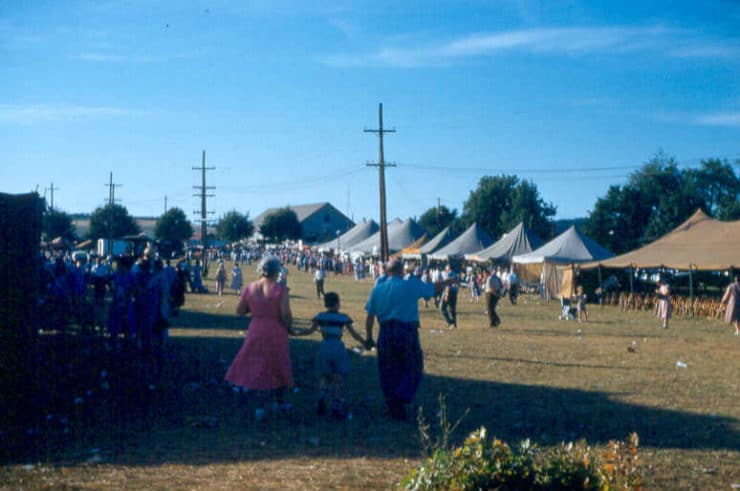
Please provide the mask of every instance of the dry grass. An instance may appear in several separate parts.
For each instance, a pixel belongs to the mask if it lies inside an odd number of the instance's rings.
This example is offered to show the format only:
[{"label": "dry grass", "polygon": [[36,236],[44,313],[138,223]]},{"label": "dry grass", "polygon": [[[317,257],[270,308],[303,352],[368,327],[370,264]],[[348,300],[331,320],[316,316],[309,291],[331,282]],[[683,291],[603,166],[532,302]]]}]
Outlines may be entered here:
[{"label": "dry grass", "polygon": [[[470,412],[455,435],[458,439],[479,426],[512,443],[528,436],[543,445],[582,438],[595,446],[635,431],[639,433],[646,489],[728,489],[740,479],[740,341],[719,321],[675,319],[667,332],[660,329],[658,320],[648,314],[590,305],[591,323],[558,320],[559,305],[523,297],[516,307],[503,301],[499,309],[504,324],[498,329],[487,329],[483,304],[470,304],[464,290],[459,297],[459,330],[448,331],[436,310],[421,308],[421,337],[425,355],[425,378],[416,401],[433,421],[439,393],[445,394],[451,418]],[[314,416],[316,381],[312,363],[319,335],[293,339],[291,348],[298,391],[291,394],[294,412],[259,425],[252,420],[250,403],[221,382],[225,369],[240,346],[244,321],[233,315],[237,296],[188,295],[185,310],[175,321],[168,348],[170,358],[160,385],[151,392],[142,383],[127,393],[147,393],[145,410],[131,415],[116,414],[111,403],[101,404],[93,418],[73,420],[73,431],[62,438],[38,441],[32,467],[17,457],[0,469],[0,487],[7,489],[327,489],[389,489],[421,459],[416,422],[393,422],[386,415],[378,385],[374,354],[353,355],[354,369],[345,388],[354,418],[340,422]],[[298,322],[305,322],[323,307],[314,292],[310,275],[290,270],[291,304]],[[371,283],[328,277],[326,289],[340,292],[343,309],[362,327],[364,320],[363,306]],[[203,417],[215,417],[215,427],[197,427]],[[688,369],[675,366],[678,359],[688,364]]]}]

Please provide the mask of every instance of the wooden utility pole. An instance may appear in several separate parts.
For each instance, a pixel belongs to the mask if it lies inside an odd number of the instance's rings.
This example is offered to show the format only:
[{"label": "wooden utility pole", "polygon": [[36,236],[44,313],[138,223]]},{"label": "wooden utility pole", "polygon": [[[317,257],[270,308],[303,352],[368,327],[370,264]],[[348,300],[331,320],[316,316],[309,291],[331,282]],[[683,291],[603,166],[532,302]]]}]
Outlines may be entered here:
[{"label": "wooden utility pole", "polygon": [[166,214],[168,210],[167,201],[167,195],[165,195],[164,198],[164,214]]},{"label": "wooden utility pole", "polygon": [[121,185],[113,184],[112,170],[109,175],[109,183],[105,185],[109,188],[108,209],[108,237],[107,255],[111,257],[112,251],[113,227],[113,206],[115,202],[115,187]]},{"label": "wooden utility pole", "polygon": [[383,130],[383,120],[382,103],[379,103],[379,127],[377,130],[369,129],[365,129],[364,132],[369,133],[374,133],[378,134],[379,140],[379,163],[367,163],[368,166],[378,167],[379,173],[380,212],[380,232],[381,248],[380,255],[382,261],[387,261],[389,257],[389,251],[387,231],[386,203],[385,180],[384,171],[386,167],[394,167],[396,164],[386,164],[384,161],[384,156],[383,137],[384,133],[395,133],[395,129],[391,130]]},{"label": "wooden utility pole", "polygon": [[54,188],[54,183],[52,182],[50,187],[45,189],[50,190],[50,211],[54,212],[54,191],[59,189],[58,187]]},{"label": "wooden utility pole", "polygon": [[201,210],[193,213],[200,213],[201,229],[201,237],[203,249],[203,263],[204,269],[206,264],[206,256],[205,252],[207,247],[207,215],[214,212],[207,211],[207,197],[214,197],[214,194],[208,194],[208,190],[214,190],[216,186],[206,186],[206,170],[215,170],[215,167],[205,167],[205,150],[202,151],[202,163],[200,167],[193,167],[193,170],[201,170],[201,180],[202,184],[199,186],[193,186],[194,189],[200,191],[193,196],[201,198]]}]

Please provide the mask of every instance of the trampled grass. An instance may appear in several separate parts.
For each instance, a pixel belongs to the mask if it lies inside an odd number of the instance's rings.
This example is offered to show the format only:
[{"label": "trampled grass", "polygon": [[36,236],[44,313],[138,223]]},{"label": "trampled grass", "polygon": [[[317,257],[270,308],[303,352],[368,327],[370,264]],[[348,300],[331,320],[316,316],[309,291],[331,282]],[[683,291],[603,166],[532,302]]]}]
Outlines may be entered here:
[{"label": "trampled grass", "polygon": [[[488,329],[483,304],[471,303],[464,289],[459,298],[459,328],[451,332],[435,309],[421,307],[421,338],[425,356],[425,377],[415,403],[434,424],[439,394],[444,394],[451,419],[469,412],[452,438],[459,440],[483,424],[489,433],[512,443],[528,437],[543,446],[582,438],[594,446],[638,432],[645,489],[729,489],[740,482],[740,341],[728,326],[716,321],[676,318],[665,332],[651,312],[621,312],[614,308],[589,305],[590,323],[558,320],[559,304],[523,296],[515,307],[503,300],[498,308],[504,324],[498,329]],[[116,387],[115,370],[111,369],[111,389],[143,402],[127,415],[112,398],[98,400],[88,414],[70,415],[66,434],[49,427],[33,438],[34,460],[22,460],[22,450],[8,455],[9,462],[0,470],[0,487],[7,489],[389,489],[422,459],[416,421],[396,422],[387,417],[379,388],[375,353],[352,353],[353,369],[344,388],[353,419],[340,421],[315,416],[316,379],[313,362],[319,335],[293,339],[290,344],[297,389],[289,395],[293,411],[258,424],[252,417],[254,404],[222,382],[225,371],[241,344],[245,320],[233,315],[237,298],[232,292],[222,297],[189,294],[184,309],[174,322],[167,348],[168,358],[162,380],[151,390],[144,381],[127,382],[127,388]],[[315,295],[311,275],[290,269],[291,305],[298,324],[304,324],[324,307]],[[364,303],[372,283],[330,276],[325,287],[340,293],[343,307],[363,333]],[[347,347],[357,344],[347,335]]]}]

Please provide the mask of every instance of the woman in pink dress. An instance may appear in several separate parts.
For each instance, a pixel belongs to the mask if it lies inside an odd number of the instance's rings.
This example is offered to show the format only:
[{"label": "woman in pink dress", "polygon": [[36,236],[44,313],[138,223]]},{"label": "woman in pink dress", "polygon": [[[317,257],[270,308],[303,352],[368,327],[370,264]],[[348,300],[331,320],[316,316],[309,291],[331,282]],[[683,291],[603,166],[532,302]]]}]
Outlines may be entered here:
[{"label": "woman in pink dress", "polygon": [[672,316],[672,308],[670,287],[666,280],[659,280],[659,287],[656,291],[656,295],[658,299],[656,309],[657,317],[662,320],[662,329],[668,329],[668,323]]},{"label": "woman in pink dress", "polygon": [[727,288],[721,301],[722,306],[726,304],[725,313],[725,321],[734,325],[736,336],[740,335],[740,276],[735,275],[733,282]]},{"label": "woman in pink dress", "polygon": [[288,410],[291,406],[284,402],[285,389],[293,386],[293,380],[289,349],[289,332],[292,322],[292,316],[289,304],[288,288],[276,281],[282,265],[276,256],[266,256],[262,260],[258,269],[260,279],[252,283],[243,291],[236,310],[237,314],[244,315],[250,312],[251,320],[244,342],[225,376],[225,380],[237,386],[262,393],[254,416],[258,421],[265,417],[264,403],[266,399],[265,394],[271,392],[275,395],[275,408],[282,411]]}]

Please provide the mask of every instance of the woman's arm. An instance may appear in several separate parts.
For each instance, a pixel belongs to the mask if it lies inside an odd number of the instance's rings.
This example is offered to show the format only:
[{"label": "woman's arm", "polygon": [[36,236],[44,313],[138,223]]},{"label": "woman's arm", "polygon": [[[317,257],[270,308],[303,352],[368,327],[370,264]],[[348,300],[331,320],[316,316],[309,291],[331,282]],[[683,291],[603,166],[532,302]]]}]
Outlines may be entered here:
[{"label": "woman's arm", "polygon": [[289,295],[287,289],[286,289],[281,298],[280,305],[280,320],[283,326],[290,332],[292,325],[292,314],[289,303]]}]

